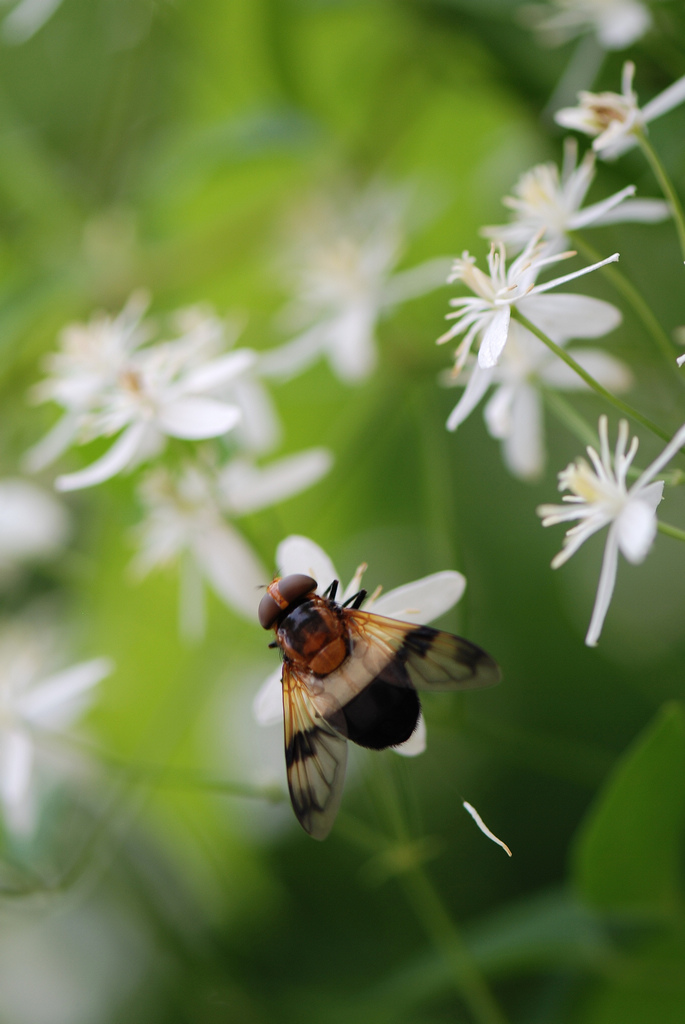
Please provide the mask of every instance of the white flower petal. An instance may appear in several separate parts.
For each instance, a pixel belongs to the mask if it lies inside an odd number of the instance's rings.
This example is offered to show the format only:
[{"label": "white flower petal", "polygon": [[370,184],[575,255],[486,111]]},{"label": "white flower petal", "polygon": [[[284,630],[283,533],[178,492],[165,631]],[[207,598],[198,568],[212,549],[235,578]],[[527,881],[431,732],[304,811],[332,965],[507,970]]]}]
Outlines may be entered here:
[{"label": "white flower petal", "polygon": [[240,411],[236,406],[227,404],[214,399],[199,396],[179,398],[169,403],[160,410],[157,419],[160,428],[168,435],[186,440],[199,440],[223,435],[237,425],[240,419]]},{"label": "white flower petal", "polygon": [[318,325],[283,345],[271,350],[261,353],[259,357],[258,370],[260,375],[269,378],[274,378],[284,381],[291,379],[307,368],[320,356],[324,343],[325,331],[323,325]]},{"label": "white flower petal", "polygon": [[257,611],[264,583],[268,580],[268,574],[246,541],[234,530],[223,524],[195,535],[192,544],[194,553],[207,579],[220,598],[228,605],[252,620],[256,619]]},{"label": "white flower petal", "polygon": [[276,553],[276,561],[281,577],[297,573],[308,575],[317,580],[319,593],[323,593],[335,579],[340,579],[333,564],[326,553],[314,542],[308,538],[300,535],[291,535],[279,544]]},{"label": "white flower petal", "polygon": [[613,524],[609,529],[605,546],[599,583],[590,624],[585,640],[586,646],[596,646],[600,635],[613,593],[616,577],[618,558],[618,541],[617,532]]},{"label": "white flower petal", "polygon": [[46,679],[32,690],[17,699],[17,710],[26,721],[44,727],[61,728],[69,724],[83,710],[85,697],[94,686],[113,671],[113,662],[107,658],[99,658],[77,664]]},{"label": "white flower petal", "polygon": [[445,570],[427,576],[382,594],[374,601],[373,608],[374,613],[403,621],[420,624],[429,622],[451,609],[460,599],[465,589],[466,583],[465,577],[457,571]]},{"label": "white flower petal", "polygon": [[420,713],[415,730],[409,738],[403,743],[390,748],[397,754],[407,757],[412,757],[417,756],[425,752],[427,741],[427,735],[424,715]]},{"label": "white flower petal", "polygon": [[256,353],[248,349],[238,349],[206,363],[187,374],[182,381],[183,392],[187,394],[192,393],[202,393],[222,387],[255,366],[257,359]]},{"label": "white flower petal", "polygon": [[447,430],[454,431],[463,422],[478,404],[494,380],[494,368],[484,369],[476,363],[471,370],[469,378],[461,398],[451,413],[447,421]]},{"label": "white flower petal", "polygon": [[561,293],[553,295],[532,295],[519,301],[517,305],[521,313],[545,333],[558,343],[575,338],[593,338],[603,336],[620,324],[622,318],[620,310],[608,302],[584,295]]},{"label": "white flower petal", "polygon": [[449,257],[437,257],[409,269],[397,273],[388,280],[383,291],[383,305],[391,307],[401,302],[418,297],[445,285],[453,260]]},{"label": "white flower petal", "polygon": [[32,559],[42,559],[54,555],[66,541],[69,530],[69,520],[67,510],[55,497],[31,482],[20,479],[9,478],[0,480],[0,565],[4,562],[14,563]]},{"label": "white flower petal", "polygon": [[656,118],[661,116],[685,101],[685,76],[683,76],[645,105],[642,109],[642,117],[646,123],[650,122]]},{"label": "white flower petal", "polygon": [[283,721],[283,693],[281,681],[282,669],[280,665],[265,681],[255,696],[253,703],[253,712],[256,720],[260,725],[267,726]]},{"label": "white flower petal", "polygon": [[79,423],[79,415],[67,413],[62,416],[48,433],[25,453],[23,460],[23,468],[30,473],[38,473],[50,465],[59,458],[74,441],[77,434]]},{"label": "white flower petal", "polygon": [[664,200],[646,198],[623,201],[619,207],[604,213],[593,221],[596,226],[620,223],[657,223],[667,219],[672,215],[670,208]]},{"label": "white flower petal", "polygon": [[543,440],[543,421],[541,400],[537,389],[527,384],[516,389],[511,408],[511,428],[503,439],[503,450],[505,463],[510,472],[519,479],[533,480],[539,477],[544,469],[545,459],[545,450]]},{"label": "white flower petal", "polygon": [[657,529],[655,507],[661,500],[664,483],[660,481],[643,490],[647,500],[634,499],[629,501],[616,519],[616,528],[619,547],[621,552],[627,560],[636,565],[643,561],[652,545]]},{"label": "white flower petal", "polygon": [[496,366],[507,339],[510,321],[511,311],[510,305],[506,305],[496,311],[483,335],[478,355],[478,364],[483,370]]},{"label": "white flower petal", "polygon": [[99,484],[109,479],[127,467],[133,459],[139,446],[142,442],[148,427],[146,423],[138,422],[133,424],[122,433],[103,456],[81,471],[60,476],[55,481],[56,490],[65,491],[81,489]]},{"label": "white flower petal", "polygon": [[5,42],[16,45],[26,42],[46,23],[61,4],[62,0],[21,0],[6,17],[2,26],[2,35]]},{"label": "white flower petal", "polygon": [[15,816],[25,801],[30,787],[33,758],[33,745],[28,735],[22,731],[14,728],[4,731],[0,745],[0,796],[7,812],[14,810]]},{"label": "white flower petal", "polygon": [[258,467],[243,459],[233,459],[221,473],[220,487],[232,514],[239,516],[279,503],[311,486],[330,470],[333,459],[328,449],[316,448],[283,458],[263,467]]},{"label": "white flower petal", "polygon": [[[618,359],[599,349],[590,348],[584,349],[573,348],[570,352],[576,362],[601,384],[614,393],[625,392],[635,383],[628,367]],[[556,359],[548,362],[540,372],[541,379],[551,387],[566,390],[586,390],[588,386],[577,373],[560,360]]]},{"label": "white flower petal", "polygon": [[357,383],[367,378],[375,367],[377,360],[374,331],[376,316],[376,310],[365,303],[354,306],[347,310],[330,325],[326,333],[326,347],[332,369],[344,383]]}]

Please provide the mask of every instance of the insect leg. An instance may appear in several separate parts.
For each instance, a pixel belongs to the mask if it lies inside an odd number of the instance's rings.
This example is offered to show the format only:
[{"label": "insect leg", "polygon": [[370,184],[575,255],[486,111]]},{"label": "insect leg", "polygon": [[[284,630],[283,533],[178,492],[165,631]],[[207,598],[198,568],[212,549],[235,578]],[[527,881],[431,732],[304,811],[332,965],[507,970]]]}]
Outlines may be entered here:
[{"label": "insect leg", "polygon": [[324,593],[324,597],[334,601],[336,596],[339,584],[339,580],[333,580],[333,581]]},{"label": "insect leg", "polygon": [[367,591],[364,588],[355,595],[349,598],[341,607],[349,607],[353,609],[359,609],[367,595]]}]

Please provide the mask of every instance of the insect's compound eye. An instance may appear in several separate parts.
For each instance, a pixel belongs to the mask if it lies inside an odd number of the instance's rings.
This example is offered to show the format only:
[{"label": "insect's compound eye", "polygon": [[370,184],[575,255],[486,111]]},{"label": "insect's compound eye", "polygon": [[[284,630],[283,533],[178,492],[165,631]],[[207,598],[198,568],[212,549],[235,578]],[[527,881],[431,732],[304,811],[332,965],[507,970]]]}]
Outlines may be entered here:
[{"label": "insect's compound eye", "polygon": [[281,610],[279,606],[271,595],[267,593],[261,599],[258,610],[258,618],[261,625],[264,629],[270,629],[274,624]]},{"label": "insect's compound eye", "polygon": [[300,574],[293,574],[283,578],[278,581],[278,590],[281,596],[287,604],[289,604],[311,592],[316,590],[318,582],[308,575]]},{"label": "insect's compound eye", "polygon": [[316,590],[317,582],[312,577],[302,574],[292,574],[283,578],[276,580],[267,588],[267,592],[260,601],[258,612],[259,621],[263,628],[268,629],[273,627],[279,615],[291,604],[307,594]]}]

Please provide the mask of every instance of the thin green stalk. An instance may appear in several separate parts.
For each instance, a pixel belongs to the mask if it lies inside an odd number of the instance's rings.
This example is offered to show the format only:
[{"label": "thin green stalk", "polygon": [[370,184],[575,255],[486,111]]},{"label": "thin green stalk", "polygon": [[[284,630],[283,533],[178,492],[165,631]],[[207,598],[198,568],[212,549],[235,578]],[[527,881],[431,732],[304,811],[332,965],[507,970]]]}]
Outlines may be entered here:
[{"label": "thin green stalk", "polygon": [[657,521],[657,527],[658,531],[674,539],[685,541],[685,530],[673,526],[662,521]]},{"label": "thin green stalk", "polygon": [[652,432],[661,439],[667,442],[671,440],[671,436],[665,430],[618,397],[614,395],[593,378],[573,357],[538,328],[514,307],[511,316],[537,337],[556,355],[565,363],[594,391],[619,411]]},{"label": "thin green stalk", "polygon": [[[685,385],[685,377],[677,367],[675,349],[669,336],[659,322],[646,300],[633,284],[615,264],[607,264],[600,270],[632,308],[638,318],[639,318],[673,371],[679,378]],[[569,238],[576,249],[592,262],[599,262],[601,256],[596,249],[575,233],[569,233]]]},{"label": "thin green stalk", "polygon": [[642,131],[635,130],[634,134],[655,176],[666,199],[671,207],[679,240],[683,260],[685,260],[685,216],[678,196],[663,165],[656,152]]},{"label": "thin green stalk", "polygon": [[400,876],[400,882],[407,898],[425,930],[451,969],[457,990],[468,1006],[477,1024],[507,1024],[507,1020],[488,987],[469,950],[422,867],[417,866]]},{"label": "thin green stalk", "polygon": [[545,403],[550,410],[582,444],[598,449],[599,445],[598,434],[563,396],[559,392],[540,385],[539,389]]}]

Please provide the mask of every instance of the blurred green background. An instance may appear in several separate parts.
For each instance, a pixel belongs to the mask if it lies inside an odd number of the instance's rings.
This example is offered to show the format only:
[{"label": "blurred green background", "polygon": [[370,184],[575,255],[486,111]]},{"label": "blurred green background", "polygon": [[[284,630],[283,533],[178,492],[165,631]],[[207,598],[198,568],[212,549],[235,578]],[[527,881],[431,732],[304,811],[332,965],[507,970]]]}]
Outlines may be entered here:
[{"label": "blurred green background", "polygon": [[[435,346],[453,289],[443,288],[403,306],[379,327],[380,369],[362,386],[343,386],[323,362],[272,391],[285,428],[281,454],[322,443],[336,454],[333,472],[311,491],[239,524],[271,570],[278,542],[292,532],[310,536],[329,552],[345,581],[367,560],[366,585],[390,588],[438,569],[459,568],[469,580],[465,598],[441,624],[482,644],[503,665],[504,683],[491,691],[425,699],[429,749],[418,760],[356,751],[339,819],[325,844],[314,843],[299,828],[287,803],[231,796],[231,786],[285,785],[280,729],[255,726],[250,701],[276,662],[263,633],[210,597],[208,634],[200,646],[183,646],[177,633],[177,573],[171,570],[131,583],[131,529],[140,517],[130,477],[67,497],[76,528],[65,555],[1,593],[2,614],[10,616],[38,601],[52,604],[76,657],[112,656],[117,666],[88,717],[88,744],[103,757],[85,796],[55,795],[30,842],[5,835],[0,913],[0,1022],[11,1024],[282,1022],[417,1024],[508,1021],[530,1024],[680,1024],[685,1018],[682,830],[685,813],[683,545],[661,536],[644,566],[620,565],[617,589],[598,650],[583,645],[600,567],[601,537],[555,574],[548,565],[561,543],[561,530],[542,531],[535,507],[556,498],[556,473],[581,451],[578,440],[548,418],[549,469],[533,486],[509,477],[477,411],[453,436],[443,428],[456,394],[436,386],[451,353]],[[264,350],[283,341],[273,319],[288,297],[277,267],[286,219],[311,194],[381,180],[411,184],[416,222],[401,265],[469,250],[484,260],[480,226],[505,220],[500,202],[520,173],[541,160],[561,158],[561,134],[542,113],[576,45],[544,50],[520,23],[513,3],[415,0],[64,0],[47,23],[24,42],[5,41],[0,52],[0,295],[1,474],[17,475],[22,454],[55,422],[54,408],[29,406],[25,397],[61,327],[102,307],[116,313],[137,286],[151,289],[155,313],[202,301],[247,316],[241,343]],[[682,270],[671,225],[598,228],[591,240],[602,255],[621,251],[621,268],[640,287],[668,333],[684,321]],[[628,310],[622,327],[601,344],[630,363],[638,383],[629,401],[673,431],[684,419],[682,398]],[[655,30],[633,48],[640,94],[651,96],[685,73],[685,18],[680,3],[654,5]],[[619,163],[602,165],[591,199],[635,183],[641,196],[658,194],[649,172],[634,152]],[[678,186],[685,170],[685,115],[677,109],[650,134]],[[460,804],[466,798],[513,850],[511,861],[477,831]],[[616,90],[624,54],[608,54],[597,84]],[[463,989],[488,985],[495,999],[475,1015]],[[618,302],[607,281],[595,273],[579,290]],[[593,425],[602,409],[595,397],[580,396],[575,405]],[[682,525],[685,503],[674,489],[663,517]],[[644,437],[640,466],[660,448]],[[62,460],[70,468],[85,464],[78,452]]]}]

